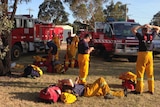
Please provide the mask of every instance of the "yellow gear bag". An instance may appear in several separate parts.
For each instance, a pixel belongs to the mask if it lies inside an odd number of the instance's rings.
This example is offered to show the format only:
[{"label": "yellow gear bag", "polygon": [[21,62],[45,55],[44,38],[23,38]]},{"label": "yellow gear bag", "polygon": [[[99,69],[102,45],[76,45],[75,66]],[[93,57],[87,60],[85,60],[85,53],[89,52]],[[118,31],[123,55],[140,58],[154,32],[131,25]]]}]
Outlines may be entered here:
[{"label": "yellow gear bag", "polygon": [[119,79],[126,80],[130,80],[134,82],[135,82],[137,77],[136,74],[135,74],[130,71],[122,73],[119,77]]},{"label": "yellow gear bag", "polygon": [[37,66],[35,65],[31,65],[35,71],[37,71],[40,75],[41,77],[43,75],[43,71]]},{"label": "yellow gear bag", "polygon": [[77,99],[77,97],[73,94],[66,92],[62,92],[61,96],[60,97],[61,101],[64,103],[69,104],[74,103]]}]

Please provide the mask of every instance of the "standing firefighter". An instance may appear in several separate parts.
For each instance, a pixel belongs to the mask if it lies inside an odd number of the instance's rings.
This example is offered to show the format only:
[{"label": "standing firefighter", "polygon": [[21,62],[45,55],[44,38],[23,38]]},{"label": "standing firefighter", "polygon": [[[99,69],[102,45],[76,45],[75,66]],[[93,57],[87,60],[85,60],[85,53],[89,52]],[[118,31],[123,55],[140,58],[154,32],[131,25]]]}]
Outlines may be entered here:
[{"label": "standing firefighter", "polygon": [[79,84],[86,84],[86,79],[88,75],[89,67],[89,60],[90,54],[94,49],[93,47],[89,47],[89,44],[88,44],[91,38],[91,35],[87,34],[86,34],[83,39],[79,41],[78,46],[78,58],[79,72]]},{"label": "standing firefighter", "polygon": [[59,60],[59,56],[60,46],[60,41],[58,35],[54,35],[53,40],[53,41],[57,47],[57,52],[55,56],[55,60]]},{"label": "standing firefighter", "polygon": [[[152,41],[153,39],[160,30],[160,27],[147,24],[146,24],[142,26],[137,26],[132,28],[132,31],[134,35],[138,38],[139,42],[139,50],[137,59],[136,68],[137,81],[135,94],[141,94],[143,91],[144,83],[143,85],[144,74],[146,71],[148,82],[148,93],[153,94],[154,92],[154,78],[153,61],[153,55],[152,50],[153,46]],[[140,33],[138,33],[138,29],[141,29],[142,30],[142,34]],[[154,31],[152,32],[150,32],[150,29],[154,29]]]},{"label": "standing firefighter", "polygon": [[68,37],[66,38],[67,46],[65,58],[65,68],[68,69],[70,63],[71,53],[70,55],[71,51],[70,53],[71,47],[71,45],[73,38],[71,35],[71,32],[68,32]]},{"label": "standing firefighter", "polygon": [[70,52],[70,56],[71,56],[70,60],[71,68],[74,68],[75,66],[76,57],[77,53],[78,46],[79,38],[76,34],[73,38],[72,43],[71,41]]},{"label": "standing firefighter", "polygon": [[70,31],[68,34],[68,38],[66,39],[67,43],[67,50],[65,62],[65,67],[67,67],[68,68],[70,64],[71,68],[73,68],[75,67],[76,56],[78,47],[79,38],[76,34],[74,37],[71,37]]}]

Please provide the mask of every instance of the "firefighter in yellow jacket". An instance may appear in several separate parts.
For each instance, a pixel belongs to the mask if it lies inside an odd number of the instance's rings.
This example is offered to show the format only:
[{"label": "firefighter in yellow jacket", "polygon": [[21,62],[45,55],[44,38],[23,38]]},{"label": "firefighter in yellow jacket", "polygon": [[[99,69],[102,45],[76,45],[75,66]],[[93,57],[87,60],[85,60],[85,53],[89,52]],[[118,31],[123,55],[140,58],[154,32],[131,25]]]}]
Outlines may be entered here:
[{"label": "firefighter in yellow jacket", "polygon": [[[143,91],[144,84],[143,82],[144,78],[144,74],[146,71],[148,83],[148,93],[153,94],[154,92],[154,77],[153,60],[153,55],[152,50],[153,46],[152,41],[157,34],[159,33],[160,29],[160,27],[152,25],[146,24],[142,26],[136,26],[131,29],[134,35],[138,38],[139,42],[139,50],[137,58],[136,69],[137,80],[136,87],[136,91],[133,93],[137,94],[141,94]],[[137,31],[140,29],[142,30],[142,34]],[[151,29],[154,29],[153,33],[152,31],[151,33]]]},{"label": "firefighter in yellow jacket", "polygon": [[60,46],[60,41],[58,35],[54,35],[53,39],[52,39],[55,44],[56,45],[58,49],[56,55],[55,56],[55,60],[59,60],[59,56]]},{"label": "firefighter in yellow jacket", "polygon": [[89,62],[90,58],[89,60],[90,54],[94,49],[93,47],[89,47],[89,44],[88,44],[91,38],[91,35],[87,34],[85,34],[83,39],[79,41],[78,46],[78,58],[79,72],[79,78],[80,78],[79,82],[80,84],[84,84],[86,83],[86,79],[88,75],[89,69]]},{"label": "firefighter in yellow jacket", "polygon": [[70,63],[70,59],[69,58],[71,57],[70,53],[71,45],[73,38],[71,35],[71,32],[68,32],[68,37],[66,38],[67,46],[65,58],[65,68],[68,69]]},{"label": "firefighter in yellow jacket", "polygon": [[71,68],[74,68],[75,64],[76,57],[77,53],[78,46],[79,38],[76,34],[73,38],[72,43],[71,41],[70,51],[71,59],[70,57],[71,63],[70,61],[71,65]]}]

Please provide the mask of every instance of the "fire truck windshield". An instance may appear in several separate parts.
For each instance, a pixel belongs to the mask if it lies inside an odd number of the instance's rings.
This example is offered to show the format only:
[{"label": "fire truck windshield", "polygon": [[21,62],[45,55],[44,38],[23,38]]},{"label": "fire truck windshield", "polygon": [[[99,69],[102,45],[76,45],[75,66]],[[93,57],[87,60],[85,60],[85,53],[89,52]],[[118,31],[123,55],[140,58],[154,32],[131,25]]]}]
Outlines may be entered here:
[{"label": "fire truck windshield", "polygon": [[133,37],[133,35],[131,31],[131,28],[134,26],[140,25],[136,23],[129,23],[125,22],[127,23],[115,23],[112,25],[114,34],[115,34],[115,37],[120,38]]}]

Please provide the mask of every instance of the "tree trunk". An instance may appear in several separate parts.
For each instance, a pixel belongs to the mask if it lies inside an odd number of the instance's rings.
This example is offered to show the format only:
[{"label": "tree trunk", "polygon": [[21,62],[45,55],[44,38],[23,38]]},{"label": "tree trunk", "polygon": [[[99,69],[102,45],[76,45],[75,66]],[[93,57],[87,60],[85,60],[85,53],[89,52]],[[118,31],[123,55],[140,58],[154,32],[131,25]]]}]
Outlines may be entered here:
[{"label": "tree trunk", "polygon": [[[6,55],[5,58],[0,60],[0,76],[4,75],[8,75],[11,74],[10,67],[11,63],[10,62],[11,60],[10,55],[10,51],[8,51],[7,53],[6,51]],[[3,45],[4,47],[8,45],[9,45],[10,48],[10,42],[11,44],[10,40],[11,42],[10,38],[10,34],[7,32],[3,35],[5,36],[1,36],[2,42],[3,40]]]},{"label": "tree trunk", "polygon": [[[11,60],[10,55],[10,51],[7,51],[6,53],[6,57],[5,55],[4,59],[0,59],[0,73],[1,77],[2,75],[6,75],[11,74],[10,67],[10,62]],[[11,43],[11,39],[9,38],[11,38],[10,34],[7,30],[3,32],[3,35],[1,32],[1,36],[0,36],[2,40],[2,46],[5,47],[6,47],[8,44],[10,49]],[[8,15],[8,0],[1,0],[1,1],[4,6],[4,8],[2,12],[3,12],[3,15],[4,17]],[[0,50],[1,51],[3,51],[3,49]]]}]

